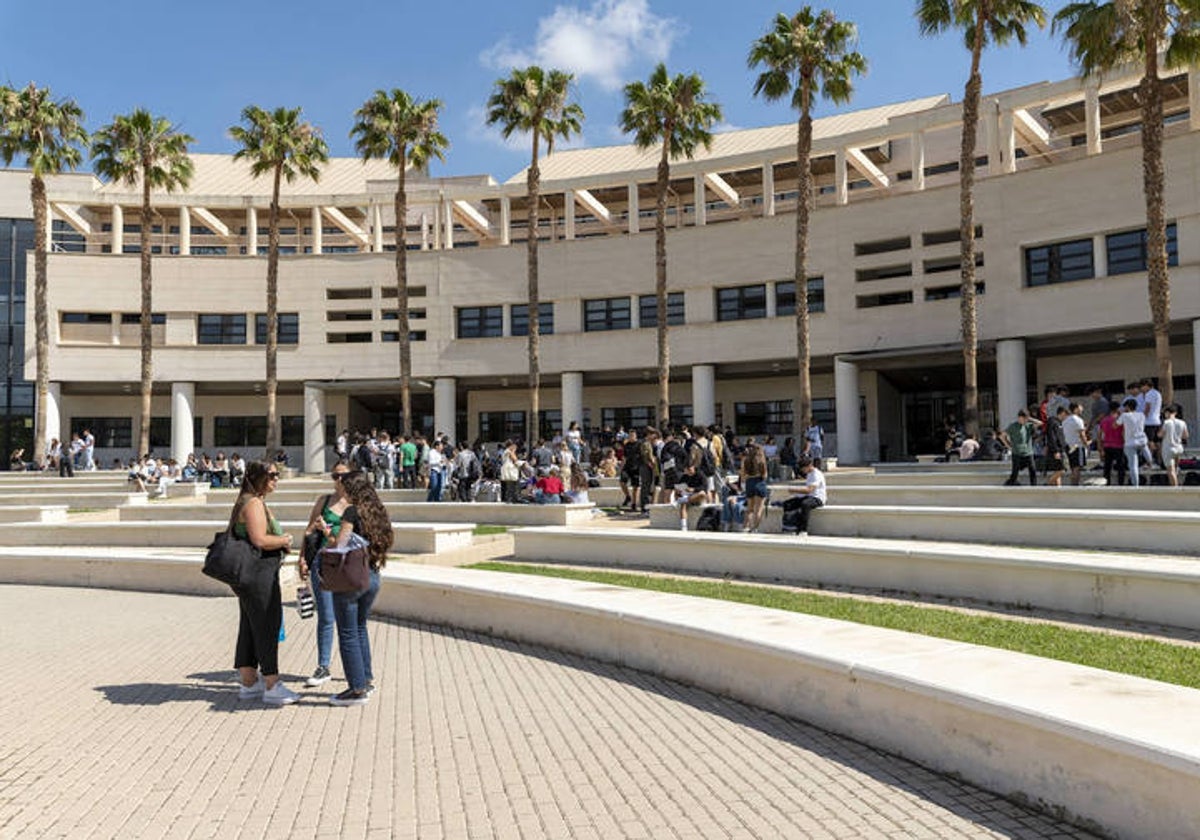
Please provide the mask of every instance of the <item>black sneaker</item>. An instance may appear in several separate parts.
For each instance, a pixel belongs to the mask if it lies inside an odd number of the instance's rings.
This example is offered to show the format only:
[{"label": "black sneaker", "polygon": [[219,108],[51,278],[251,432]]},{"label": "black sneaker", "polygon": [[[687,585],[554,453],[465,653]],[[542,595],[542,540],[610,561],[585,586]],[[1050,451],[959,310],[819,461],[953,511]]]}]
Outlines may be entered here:
[{"label": "black sneaker", "polygon": [[330,670],[325,666],[318,666],[311,677],[306,680],[306,685],[310,687],[318,686],[330,680],[331,676]]},{"label": "black sneaker", "polygon": [[361,692],[357,692],[352,689],[347,689],[344,691],[331,697],[329,701],[331,705],[338,706],[346,706],[365,705],[368,701],[368,693],[365,691]]}]

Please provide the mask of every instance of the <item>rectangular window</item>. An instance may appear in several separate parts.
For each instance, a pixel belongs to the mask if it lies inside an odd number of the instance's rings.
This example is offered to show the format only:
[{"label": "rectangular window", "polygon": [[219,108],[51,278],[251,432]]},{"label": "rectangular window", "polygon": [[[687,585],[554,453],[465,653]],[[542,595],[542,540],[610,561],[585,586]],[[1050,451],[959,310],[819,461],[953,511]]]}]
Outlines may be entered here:
[{"label": "rectangular window", "polygon": [[149,445],[152,450],[170,450],[171,446],[171,417],[152,417],[150,422],[149,437]]},{"label": "rectangular window", "polygon": [[[960,241],[960,231],[958,228],[950,229],[922,233],[922,244],[926,247]],[[982,225],[977,225],[975,231],[975,238],[978,240],[983,238],[983,229]]]},{"label": "rectangular window", "polygon": [[497,337],[502,335],[502,306],[482,306],[480,307],[461,307],[456,309],[457,335],[459,339],[490,337]]},{"label": "rectangular window", "polygon": [[[927,260],[923,261],[922,271],[926,275],[960,271],[961,267],[961,256],[950,257]],[[975,257],[975,263],[976,267],[982,267],[984,264],[984,255],[980,252],[976,252]]]},{"label": "rectangular window", "polygon": [[606,425],[614,429],[623,426],[626,430],[635,429],[641,429],[648,425],[653,425],[654,410],[653,406],[633,406],[631,407],[607,407],[601,409],[601,419],[602,425]]},{"label": "rectangular window", "polygon": [[373,313],[370,311],[333,311],[327,313],[327,322],[368,321],[373,320]]},{"label": "rectangular window", "polygon": [[[382,331],[380,334],[380,340],[384,343],[399,343],[399,331]],[[422,342],[426,340],[427,332],[424,330],[412,330],[409,334],[411,342]]]},{"label": "rectangular window", "polygon": [[[780,281],[775,284],[776,306],[776,315],[780,317],[794,315],[796,310],[795,289],[795,281]],[[823,277],[807,278],[808,310],[810,314],[825,312],[825,300],[824,281]]]},{"label": "rectangular window", "polygon": [[262,447],[266,446],[267,425],[265,416],[216,416],[214,420],[214,435],[213,446],[227,448]]},{"label": "rectangular window", "polygon": [[71,430],[90,430],[94,437],[98,448],[131,448],[133,444],[132,436],[133,422],[131,418],[125,417],[72,417],[70,425]]},{"label": "rectangular window", "polygon": [[911,237],[905,236],[854,244],[854,253],[856,257],[903,250],[911,249]]},{"label": "rectangular window", "polygon": [[793,415],[792,400],[781,400],[779,401],[747,402],[735,403],[735,435],[789,435],[793,433]]},{"label": "rectangular window", "polygon": [[280,416],[281,430],[280,444],[283,446],[304,446],[304,418],[302,414],[298,416]]},{"label": "rectangular window", "polygon": [[[140,313],[130,313],[126,312],[121,314],[121,324],[126,325],[140,325]],[[165,313],[151,313],[151,321],[152,325],[165,325],[166,321]]]},{"label": "rectangular window", "polygon": [[912,276],[912,263],[906,263],[866,269],[858,269],[855,273],[857,282],[864,282]]},{"label": "rectangular window", "polygon": [[[277,344],[298,344],[299,334],[298,322],[299,318],[298,313],[277,313]],[[267,329],[267,314],[258,312],[255,317],[255,344],[266,345]]]},{"label": "rectangular window", "polygon": [[513,439],[521,440],[525,439],[526,415],[524,411],[503,412],[479,412],[479,437],[483,440],[489,442],[498,442]]},{"label": "rectangular window", "polygon": [[372,289],[368,287],[360,287],[356,288],[326,289],[326,299],[331,301],[336,300],[368,300],[372,299]]},{"label": "rectangular window", "polygon": [[612,298],[584,300],[584,332],[623,330],[631,329],[631,303],[629,297],[616,297]]},{"label": "rectangular window", "polygon": [[[1146,228],[1106,235],[1106,245],[1108,272],[1110,276],[1147,270],[1148,265],[1146,244],[1147,236]],[[1166,225],[1166,241],[1168,266],[1178,266],[1177,228],[1175,223]]]},{"label": "rectangular window", "polygon": [[333,344],[346,343],[372,343],[372,332],[347,332],[345,333],[327,333],[327,343]]},{"label": "rectangular window", "polygon": [[1093,243],[1090,238],[1027,248],[1025,252],[1026,286],[1033,287],[1089,279],[1095,277]]},{"label": "rectangular window", "polygon": [[110,313],[61,312],[60,319],[62,324],[112,324],[112,317]]},{"label": "rectangular window", "polygon": [[856,298],[857,308],[862,309],[908,304],[913,303],[913,291],[908,291],[862,296]]},{"label": "rectangular window", "polygon": [[[657,327],[657,295],[640,295],[639,300],[639,325],[643,328],[652,328]],[[683,325],[685,321],[684,292],[668,292],[667,299],[667,326]]]},{"label": "rectangular window", "polygon": [[[409,298],[418,298],[427,296],[427,290],[425,286],[409,286]],[[398,287],[385,287],[381,289],[381,296],[384,298],[398,298]]]},{"label": "rectangular window", "polygon": [[727,321],[766,318],[766,284],[754,284],[744,286],[716,289],[716,312],[718,321]]},{"label": "rectangular window", "polygon": [[198,316],[197,343],[203,345],[246,345],[246,314],[202,314]]},{"label": "rectangular window", "polygon": [[[527,336],[529,320],[528,315],[529,309],[528,304],[515,304],[510,307],[511,323],[511,336]],[[547,302],[539,302],[538,309],[539,335],[554,335],[553,303]]]},{"label": "rectangular window", "polygon": [[[961,284],[950,285],[935,287],[926,287],[924,300],[929,301],[952,299],[957,299],[961,297]],[[975,286],[977,295],[983,295],[986,291],[985,283],[981,281],[976,281]]]}]

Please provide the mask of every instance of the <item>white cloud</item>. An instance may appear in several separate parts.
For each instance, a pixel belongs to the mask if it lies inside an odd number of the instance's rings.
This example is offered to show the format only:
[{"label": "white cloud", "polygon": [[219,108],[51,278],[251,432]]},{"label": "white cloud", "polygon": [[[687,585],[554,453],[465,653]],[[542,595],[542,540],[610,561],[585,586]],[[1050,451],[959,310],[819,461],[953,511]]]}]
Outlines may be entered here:
[{"label": "white cloud", "polygon": [[651,64],[666,60],[673,41],[683,26],[676,20],[657,16],[650,10],[648,0],[595,0],[589,8],[560,5],[548,16],[540,20],[534,45],[527,47],[516,47],[507,39],[498,42],[480,56],[484,65],[503,70],[534,64],[572,72],[581,80],[589,78],[609,90],[617,90],[627,81],[630,68],[637,64]]}]

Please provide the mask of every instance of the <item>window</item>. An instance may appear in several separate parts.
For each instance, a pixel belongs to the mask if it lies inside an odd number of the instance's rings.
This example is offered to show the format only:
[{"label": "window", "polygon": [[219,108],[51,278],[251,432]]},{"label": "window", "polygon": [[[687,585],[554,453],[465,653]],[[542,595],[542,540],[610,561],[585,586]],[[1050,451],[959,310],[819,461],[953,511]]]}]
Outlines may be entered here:
[{"label": "window", "polygon": [[854,244],[854,256],[864,256],[895,251],[911,249],[911,237],[905,236]]},{"label": "window", "polygon": [[[795,314],[795,281],[780,281],[775,284],[776,306],[776,316],[790,316]],[[824,281],[823,277],[813,277],[807,279],[808,307],[809,314],[825,312],[825,302]]]},{"label": "window", "polygon": [[[425,297],[427,293],[425,286],[409,286],[409,298],[421,297]],[[398,298],[398,291],[397,287],[386,287],[381,290],[381,294],[383,298]]]},{"label": "window", "polygon": [[626,330],[631,328],[631,303],[629,297],[617,297],[613,298],[584,300],[584,332],[601,331]]},{"label": "window", "polygon": [[[950,285],[935,287],[926,287],[924,300],[929,301],[952,299],[957,299],[961,297],[961,284]],[[986,288],[985,283],[980,281],[976,281],[975,286],[977,295],[981,295],[985,294]]]},{"label": "window", "polygon": [[619,407],[601,408],[601,419],[602,425],[606,425],[614,429],[621,427],[628,429],[640,429],[648,425],[653,425],[654,411],[653,406],[635,406],[631,407]]},{"label": "window", "polygon": [[[511,336],[528,336],[528,326],[529,322],[528,315],[529,308],[527,304],[515,304],[510,307],[511,323]],[[539,335],[554,335],[553,303],[547,302],[539,302],[538,309]]]},{"label": "window", "polygon": [[1033,287],[1089,279],[1095,277],[1093,246],[1092,240],[1088,238],[1027,248],[1025,252],[1026,286]]},{"label": "window", "polygon": [[[277,343],[294,345],[298,343],[299,336],[298,313],[277,313]],[[267,314],[258,312],[255,317],[255,344],[265,345],[267,336]]]},{"label": "window", "polygon": [[281,431],[280,444],[283,446],[304,446],[304,418],[302,414],[298,416],[281,416]]},{"label": "window", "polygon": [[61,323],[66,324],[111,324],[112,318],[111,313],[62,312],[60,315]]},{"label": "window", "polygon": [[163,449],[168,450],[171,448],[171,417],[151,417],[149,432],[149,446],[151,450]]},{"label": "window", "polygon": [[492,441],[497,442],[511,439],[524,440],[526,423],[524,411],[517,411],[503,412],[479,412],[479,437],[485,441]]},{"label": "window", "polygon": [[[960,241],[960,230],[956,228],[937,231],[927,232],[922,233],[922,244],[926,247]],[[975,231],[975,236],[976,240],[983,238],[983,229],[982,225],[977,225]]]},{"label": "window", "polygon": [[327,322],[368,321],[373,320],[373,313],[370,311],[332,311],[327,313]]},{"label": "window", "polygon": [[912,276],[912,263],[907,263],[856,270],[856,281],[863,282]]},{"label": "window", "polygon": [[[124,325],[140,325],[140,313],[121,313],[121,323]],[[152,325],[165,325],[166,321],[165,313],[151,313],[151,321]]]},{"label": "window", "polygon": [[[669,292],[667,296],[667,326],[684,325],[685,319],[684,292]],[[639,300],[639,325],[643,328],[657,327],[657,295],[640,295]]]},{"label": "window", "polygon": [[[371,288],[360,288],[326,289],[326,300],[355,300],[364,299],[369,300],[373,297]],[[392,296],[395,296],[394,289]]]},{"label": "window", "polygon": [[[382,331],[380,334],[381,342],[386,343],[398,343],[399,339],[399,331]],[[409,332],[410,341],[414,342],[425,341],[427,334],[425,330],[414,330]]]},{"label": "window", "polygon": [[327,333],[327,343],[333,344],[346,343],[372,343],[372,332],[347,332],[345,333]]},{"label": "window", "polygon": [[[1110,276],[1147,270],[1146,228],[1106,235],[1106,247],[1108,270]],[[1168,266],[1178,266],[1178,256],[1177,229],[1175,223],[1166,225],[1166,241]]]},{"label": "window", "polygon": [[911,304],[913,300],[913,291],[908,291],[862,296],[857,296],[857,308],[862,309],[907,304]]},{"label": "window", "polygon": [[326,446],[335,446],[338,433],[337,414],[326,414],[324,421],[324,442]]},{"label": "window", "polygon": [[780,401],[748,402],[735,403],[735,435],[790,435],[793,431],[793,415],[792,400],[782,400]]},{"label": "window", "polygon": [[456,309],[457,335],[459,339],[490,337],[497,337],[502,335],[502,306],[484,306],[482,307],[461,307]]},{"label": "window", "polygon": [[197,336],[198,344],[205,345],[244,345],[246,341],[246,314],[200,314],[198,318],[198,327]]},{"label": "window", "polygon": [[70,425],[71,430],[90,430],[94,437],[98,448],[132,448],[132,432],[133,422],[131,418],[125,417],[72,417]]},{"label": "window", "polygon": [[716,289],[716,312],[718,321],[727,321],[766,318],[766,284],[754,284],[737,287]]},{"label": "window", "polygon": [[[923,262],[922,270],[925,275],[960,271],[961,267],[961,256],[950,257],[927,260]],[[982,267],[984,264],[984,255],[980,252],[976,252],[975,257],[975,263],[976,267]]]},{"label": "window", "polygon": [[[409,308],[409,320],[425,320],[427,317],[427,310],[424,308]],[[399,313],[395,310],[381,312],[381,320],[399,320]],[[544,318],[544,313],[540,311],[539,315]]]},{"label": "window", "polygon": [[562,417],[562,412],[558,409],[540,410],[538,413],[538,435],[549,440],[553,438],[556,434],[561,434],[563,430]]},{"label": "window", "polygon": [[267,425],[265,416],[216,416],[214,420],[214,433],[213,446],[228,448],[262,447],[266,446]]}]

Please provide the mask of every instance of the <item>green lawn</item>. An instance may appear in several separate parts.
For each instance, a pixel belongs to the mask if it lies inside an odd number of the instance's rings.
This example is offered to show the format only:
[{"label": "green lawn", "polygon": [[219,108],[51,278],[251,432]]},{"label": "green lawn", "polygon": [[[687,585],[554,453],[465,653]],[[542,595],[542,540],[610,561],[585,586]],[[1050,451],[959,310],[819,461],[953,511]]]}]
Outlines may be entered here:
[{"label": "green lawn", "polygon": [[509,530],[508,526],[497,525],[477,524],[472,533],[477,536],[500,534],[504,534]]},{"label": "green lawn", "polygon": [[476,564],[469,568],[570,579],[738,602],[1016,651],[1200,689],[1200,647],[1040,622],[974,614],[938,607],[822,594],[715,580],[666,577],[646,574],[491,562]]}]

